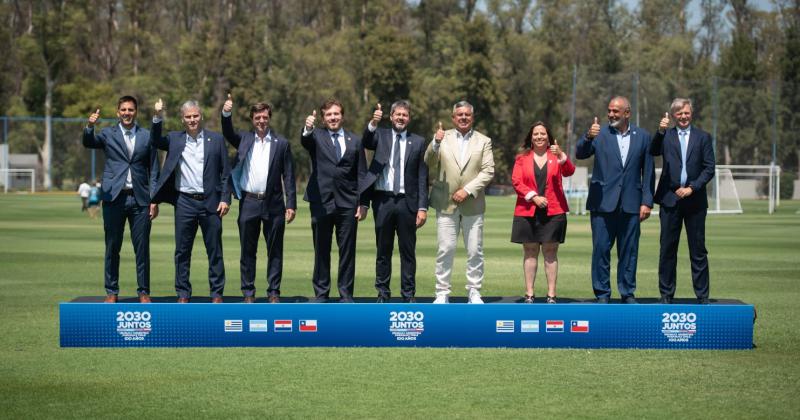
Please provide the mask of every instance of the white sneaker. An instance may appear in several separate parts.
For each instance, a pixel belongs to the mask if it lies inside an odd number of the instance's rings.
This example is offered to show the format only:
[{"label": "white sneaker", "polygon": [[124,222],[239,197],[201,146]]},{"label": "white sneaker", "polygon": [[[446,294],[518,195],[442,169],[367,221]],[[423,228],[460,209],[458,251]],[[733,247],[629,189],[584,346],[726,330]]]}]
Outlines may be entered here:
[{"label": "white sneaker", "polygon": [[449,300],[448,295],[437,295],[434,301],[432,302],[435,304],[445,304],[449,303]]},{"label": "white sneaker", "polygon": [[472,304],[482,304],[484,303],[482,299],[479,291],[475,289],[471,289],[469,293],[469,303]]}]

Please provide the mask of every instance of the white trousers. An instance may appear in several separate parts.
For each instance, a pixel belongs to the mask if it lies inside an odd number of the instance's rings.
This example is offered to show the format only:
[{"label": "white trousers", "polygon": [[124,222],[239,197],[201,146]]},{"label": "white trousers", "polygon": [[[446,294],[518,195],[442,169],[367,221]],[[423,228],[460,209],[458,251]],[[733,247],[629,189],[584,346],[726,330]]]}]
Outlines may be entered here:
[{"label": "white trousers", "polygon": [[435,272],[437,281],[436,286],[436,296],[449,295],[451,287],[451,275],[459,231],[463,231],[464,244],[467,251],[466,276],[466,290],[480,290],[484,275],[483,236],[484,215],[463,216],[458,209],[452,214],[444,214],[437,211],[437,225],[438,247]]}]

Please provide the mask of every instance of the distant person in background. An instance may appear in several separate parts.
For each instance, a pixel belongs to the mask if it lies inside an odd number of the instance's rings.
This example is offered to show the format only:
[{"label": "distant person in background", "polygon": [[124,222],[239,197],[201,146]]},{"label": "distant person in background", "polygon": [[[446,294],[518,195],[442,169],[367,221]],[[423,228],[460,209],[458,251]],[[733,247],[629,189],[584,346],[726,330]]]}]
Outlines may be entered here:
[{"label": "distant person in background", "polygon": [[294,221],[296,210],[296,191],[292,153],[288,140],[270,128],[272,106],[266,103],[256,103],[249,108],[253,130],[236,132],[232,119],[233,101],[230,94],[223,105],[221,126],[224,137],[236,150],[236,162],[230,176],[230,188],[239,201],[239,215],[238,222],[241,250],[240,264],[241,288],[245,303],[255,303],[255,278],[258,244],[262,229],[267,252],[267,298],[270,303],[279,303],[280,289],[282,278],[284,233],[285,225]]},{"label": "distant person in background", "polygon": [[576,146],[576,159],[585,159],[594,156],[592,174],[586,206],[590,213],[593,247],[591,272],[593,289],[598,303],[609,303],[611,294],[610,275],[610,251],[616,242],[618,259],[617,272],[617,282],[621,303],[635,304],[636,276],[641,222],[649,218],[653,204],[654,170],[653,158],[650,152],[650,134],[645,130],[630,124],[631,110],[629,100],[618,95],[610,100],[607,110],[608,124],[601,127],[597,117],[586,134],[580,138]]},{"label": "distant person in background", "polygon": [[517,194],[517,198],[512,227],[511,242],[522,244],[524,253],[523,264],[526,290],[525,303],[534,303],[534,283],[538,266],[538,258],[540,247],[543,255],[548,288],[546,303],[556,303],[556,287],[558,268],[557,252],[560,243],[564,243],[566,234],[568,206],[562,184],[562,176],[571,176],[575,171],[575,166],[560,148],[543,122],[535,122],[528,132],[516,158],[512,176],[512,183]]},{"label": "distant person in background", "polygon": [[87,210],[88,206],[88,199],[91,186],[85,181],[78,186],[77,193],[81,200],[82,205],[81,210],[83,212]]},{"label": "distant person in background", "polygon": [[89,194],[87,198],[87,212],[92,219],[96,219],[99,213],[100,197],[100,191],[101,185],[99,181],[96,181],[94,185],[89,189]]},{"label": "distant person in background", "polygon": [[425,159],[432,182],[430,194],[430,206],[436,209],[438,246],[435,266],[436,290],[435,304],[448,304],[451,291],[451,276],[458,238],[461,231],[467,253],[466,270],[466,288],[468,292],[468,302],[472,304],[482,304],[481,290],[484,276],[483,236],[485,205],[485,189],[494,177],[494,164],[491,138],[473,129],[474,116],[473,106],[464,100],[453,105],[452,120],[455,128],[445,131],[440,121],[437,130],[425,153]]},{"label": "distant person in background", "polygon": [[665,114],[653,139],[651,155],[663,157],[663,167],[654,199],[660,206],[659,216],[660,220],[659,288],[661,296],[660,303],[671,304],[676,288],[677,253],[682,227],[685,224],[690,257],[692,280],[695,294],[699,304],[709,304],[709,269],[707,251],[705,244],[705,224],[708,204],[706,186],[715,174],[715,158],[711,136],[706,132],[692,125],[693,110],[691,100],[677,97],[671,104],[670,113],[676,122],[676,126],[668,130],[669,113]]},{"label": "distant person in background", "polygon": [[149,131],[136,123],[138,108],[138,101],[133,96],[124,96],[118,99],[117,115],[118,123],[95,134],[94,126],[100,115],[100,108],[91,114],[83,134],[82,142],[85,147],[93,149],[102,149],[105,154],[105,165],[102,182],[101,194],[106,246],[105,253],[105,284],[106,294],[105,303],[117,303],[119,289],[119,273],[120,253],[126,221],[130,227],[131,238],[136,258],[137,290],[140,303],[150,303],[150,268],[149,241],[152,219],[158,216],[158,207],[150,202],[151,192],[158,176],[159,168],[156,148],[152,145]]}]

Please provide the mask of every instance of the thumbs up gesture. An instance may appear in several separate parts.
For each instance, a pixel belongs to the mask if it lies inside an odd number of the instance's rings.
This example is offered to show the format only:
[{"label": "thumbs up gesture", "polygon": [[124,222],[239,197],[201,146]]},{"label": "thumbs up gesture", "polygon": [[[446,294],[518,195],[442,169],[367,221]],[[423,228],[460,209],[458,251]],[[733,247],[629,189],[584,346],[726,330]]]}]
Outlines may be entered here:
[{"label": "thumbs up gesture", "polygon": [[592,124],[587,134],[587,138],[589,139],[593,139],[594,138],[599,134],[600,130],[600,126],[599,122],[598,117],[595,116]]},{"label": "thumbs up gesture", "polygon": [[230,113],[232,112],[233,102],[232,97],[230,93],[228,93],[227,96],[227,100],[224,102],[223,107],[223,112],[226,113]]},{"label": "thumbs up gesture", "polygon": [[380,121],[381,120],[383,115],[380,102],[378,103],[372,117],[371,124],[373,126],[377,126]]},{"label": "thumbs up gesture", "polygon": [[163,102],[161,98],[159,98],[156,102],[154,106],[154,112],[156,117],[158,118],[162,118],[163,110]]},{"label": "thumbs up gesture", "polygon": [[561,159],[562,151],[557,143],[557,139],[554,139],[554,144],[550,146],[550,150],[552,154],[553,154],[559,159]]},{"label": "thumbs up gesture", "polygon": [[313,110],[311,115],[309,115],[306,119],[305,126],[308,130],[312,130],[314,127],[316,119],[316,110]]},{"label": "thumbs up gesture", "polygon": [[438,124],[438,128],[435,134],[434,140],[438,143],[439,143],[443,140],[445,133],[441,121],[439,121]]},{"label": "thumbs up gesture", "polygon": [[670,121],[669,114],[668,112],[665,112],[664,117],[660,120],[659,127],[659,132],[664,133],[667,128]]},{"label": "thumbs up gesture", "polygon": [[93,127],[98,119],[100,118],[100,110],[98,107],[95,112],[91,114],[90,115],[88,121],[88,127]]}]

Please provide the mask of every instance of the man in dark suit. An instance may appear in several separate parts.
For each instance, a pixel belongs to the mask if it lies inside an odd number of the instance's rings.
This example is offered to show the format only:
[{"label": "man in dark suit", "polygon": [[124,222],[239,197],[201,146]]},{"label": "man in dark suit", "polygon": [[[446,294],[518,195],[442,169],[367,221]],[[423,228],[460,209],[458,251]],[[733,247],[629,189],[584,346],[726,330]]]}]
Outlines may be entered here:
[{"label": "man in dark suit", "polygon": [[201,109],[195,101],[186,101],[180,109],[185,131],[169,133],[162,137],[162,120],[163,102],[159,99],[155,106],[155,115],[151,129],[151,135],[157,147],[168,152],[152,200],[157,203],[165,201],[175,205],[175,235],[176,239],[175,262],[176,267],[175,286],[179,303],[188,303],[192,295],[192,288],[190,280],[190,264],[192,249],[198,226],[201,228],[208,258],[208,272],[211,302],[221,304],[225,282],[222,242],[222,217],[228,212],[230,200],[228,181],[230,170],[224,137],[218,133],[203,129]]},{"label": "man in dark suit", "polygon": [[325,128],[315,128],[316,110],[307,117],[301,138],[301,144],[310,154],[312,170],[303,200],[310,202],[312,230],[315,253],[314,271],[312,280],[316,302],[325,302],[329,298],[330,286],[330,255],[333,230],[335,229],[339,254],[338,287],[341,302],[348,303],[353,301],[357,223],[366,217],[368,207],[360,205],[359,180],[366,174],[366,160],[361,139],[343,128],[343,106],[338,100],[330,99],[320,107]]},{"label": "man in dark suit", "polygon": [[392,104],[390,111],[391,129],[377,127],[384,114],[379,103],[362,137],[365,149],[376,150],[366,176],[361,183],[360,191],[372,201],[377,248],[375,287],[378,293],[377,303],[387,303],[391,296],[390,282],[392,269],[392,258],[395,234],[397,235],[401,261],[401,294],[405,302],[415,302],[416,246],[416,230],[424,225],[427,217],[427,194],[428,168],[424,161],[425,139],[406,130],[410,120],[410,103],[402,100]]},{"label": "man in dark suit", "polygon": [[609,102],[607,114],[609,124],[601,128],[596,116],[589,131],[576,144],[576,159],[586,159],[594,155],[594,163],[586,208],[590,211],[593,244],[592,263],[592,284],[598,303],[608,303],[611,295],[610,276],[610,252],[616,240],[618,257],[617,282],[622,303],[635,303],[636,276],[640,227],[640,223],[649,217],[653,205],[654,163],[650,150],[651,137],[647,131],[630,124],[630,103],[625,97],[615,97]]},{"label": "man in dark suit", "polygon": [[708,204],[706,186],[715,174],[715,159],[712,140],[710,134],[691,125],[693,108],[690,99],[676,98],[671,105],[671,112],[677,123],[676,127],[668,130],[669,114],[665,114],[653,139],[651,150],[652,156],[662,156],[663,161],[662,170],[654,200],[660,207],[659,217],[660,221],[659,287],[661,296],[661,303],[668,304],[672,302],[676,288],[677,253],[682,226],[685,223],[690,257],[692,278],[695,294],[700,304],[707,304],[709,300],[709,272],[707,252],[705,245],[705,223]]},{"label": "man in dark suit", "polygon": [[159,172],[157,149],[152,145],[149,131],[138,126],[136,119],[138,103],[133,96],[123,96],[118,101],[117,116],[120,123],[106,128],[96,135],[93,127],[100,116],[100,108],[90,115],[87,126],[83,132],[82,142],[85,147],[95,149],[103,149],[105,156],[105,166],[102,179],[101,194],[105,236],[105,261],[104,278],[106,293],[105,303],[117,303],[119,289],[119,273],[120,253],[126,220],[131,227],[131,238],[135,254],[139,302],[150,303],[150,273],[149,240],[152,219],[158,216],[158,205],[150,203],[150,196]]},{"label": "man in dark suit", "polygon": [[255,277],[258,241],[262,227],[267,249],[267,279],[268,283],[267,296],[270,303],[278,303],[282,276],[283,248],[285,225],[294,219],[296,208],[296,191],[292,155],[289,143],[285,138],[272,130],[269,125],[272,114],[272,107],[266,103],[255,103],[249,110],[254,130],[236,132],[232,122],[233,101],[229,94],[222,111],[222,129],[225,139],[237,149],[236,162],[231,173],[229,190],[233,191],[240,203],[238,223],[241,248],[240,267],[242,291],[245,303],[255,303]]}]

